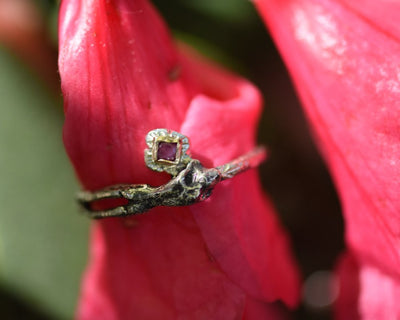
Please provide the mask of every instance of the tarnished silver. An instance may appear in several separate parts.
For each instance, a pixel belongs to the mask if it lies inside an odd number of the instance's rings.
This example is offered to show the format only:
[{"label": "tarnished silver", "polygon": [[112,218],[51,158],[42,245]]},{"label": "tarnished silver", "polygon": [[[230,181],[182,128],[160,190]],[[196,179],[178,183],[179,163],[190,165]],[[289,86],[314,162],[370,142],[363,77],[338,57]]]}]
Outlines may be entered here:
[{"label": "tarnished silver", "polygon": [[[158,206],[187,206],[207,199],[218,182],[231,178],[247,169],[256,167],[265,159],[266,151],[264,147],[258,147],[246,154],[226,164],[213,168],[204,168],[199,160],[191,159],[187,153],[189,145],[188,138],[180,134],[176,135],[171,131],[164,129],[156,129],[147,134],[146,141],[149,148],[145,150],[145,162],[152,170],[169,172],[173,178],[167,183],[158,187],[153,187],[147,184],[121,185],[112,186],[95,192],[86,191],[78,192],[77,199],[84,209],[86,214],[91,218],[96,219],[111,217],[120,217],[139,214]],[[176,159],[170,163],[164,160],[160,162],[155,155],[156,149],[155,144],[159,141],[177,141]],[[97,210],[93,208],[93,204],[106,199],[123,199],[126,204],[103,210]]]}]

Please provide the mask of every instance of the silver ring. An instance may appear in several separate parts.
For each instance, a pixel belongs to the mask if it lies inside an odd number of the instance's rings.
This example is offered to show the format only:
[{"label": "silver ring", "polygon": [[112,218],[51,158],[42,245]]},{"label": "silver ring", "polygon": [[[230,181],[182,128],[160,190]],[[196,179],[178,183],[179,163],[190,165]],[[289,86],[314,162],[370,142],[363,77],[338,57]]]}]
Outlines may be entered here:
[{"label": "silver ring", "polygon": [[[91,218],[98,219],[112,217],[121,217],[143,213],[155,207],[162,206],[187,206],[207,199],[218,182],[231,178],[240,173],[258,166],[266,157],[266,147],[260,146],[226,164],[213,168],[204,168],[199,160],[191,158],[189,152],[189,138],[177,132],[165,129],[156,129],[149,132],[146,137],[146,141],[148,148],[144,150],[144,161],[151,170],[170,173],[172,177],[168,183],[155,187],[146,184],[120,185],[111,186],[101,190],[93,191],[80,191],[77,195],[78,202],[84,209],[85,214]],[[107,199],[119,199],[125,203],[109,208],[97,210],[95,204]]]}]

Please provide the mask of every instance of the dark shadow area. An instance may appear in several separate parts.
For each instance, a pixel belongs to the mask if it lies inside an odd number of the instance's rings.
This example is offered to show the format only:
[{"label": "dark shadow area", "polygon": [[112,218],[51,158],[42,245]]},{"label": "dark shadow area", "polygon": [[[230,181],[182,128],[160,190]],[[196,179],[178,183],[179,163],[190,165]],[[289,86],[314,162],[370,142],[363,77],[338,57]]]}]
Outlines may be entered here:
[{"label": "dark shadow area", "polygon": [[[307,123],[286,70],[276,50],[269,50],[268,58],[261,64],[263,71],[256,80],[265,97],[266,105],[260,125],[259,136],[259,141],[268,145],[270,152],[270,156],[267,162],[261,169],[263,184],[273,200],[283,223],[290,233],[293,247],[303,273],[304,279],[319,270],[332,270],[340,253],[344,250],[343,235],[343,222],[339,201],[328,171],[315,146]],[[318,320],[331,319],[331,311],[327,309],[311,310],[303,306],[296,312],[296,319]]]},{"label": "dark shadow area", "polygon": [[31,306],[26,304],[25,299],[21,299],[16,295],[9,292],[5,289],[0,287],[0,301],[1,319],[10,319],[27,320],[51,320],[52,318],[46,315],[39,310]]}]

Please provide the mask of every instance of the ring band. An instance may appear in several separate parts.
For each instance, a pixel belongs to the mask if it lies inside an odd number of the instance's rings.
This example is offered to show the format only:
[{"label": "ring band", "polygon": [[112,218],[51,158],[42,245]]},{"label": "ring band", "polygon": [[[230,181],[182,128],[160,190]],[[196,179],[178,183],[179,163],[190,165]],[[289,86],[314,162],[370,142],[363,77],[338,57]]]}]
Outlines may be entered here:
[{"label": "ring band", "polygon": [[[96,219],[111,217],[120,217],[139,214],[158,206],[187,206],[207,199],[211,194],[213,189],[218,182],[231,178],[248,169],[257,167],[266,157],[265,147],[260,146],[226,164],[213,168],[204,168],[198,159],[192,159],[189,154],[189,138],[177,132],[165,129],[156,129],[149,132],[146,137],[146,142],[149,148],[145,150],[145,164],[154,171],[164,171],[172,175],[172,179],[165,184],[158,187],[153,187],[147,184],[117,185],[96,191],[80,191],[77,195],[77,200],[84,209],[85,214],[91,218]],[[107,209],[96,210],[92,205],[107,199],[117,199],[124,200],[124,204],[115,206]]]}]

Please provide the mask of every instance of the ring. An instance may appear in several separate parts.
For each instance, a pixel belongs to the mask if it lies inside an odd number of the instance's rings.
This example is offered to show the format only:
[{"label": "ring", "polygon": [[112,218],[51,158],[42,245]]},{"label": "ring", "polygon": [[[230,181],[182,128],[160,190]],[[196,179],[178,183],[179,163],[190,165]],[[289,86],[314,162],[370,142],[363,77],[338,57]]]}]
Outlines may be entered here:
[{"label": "ring", "polygon": [[[147,167],[155,171],[169,173],[172,177],[170,181],[163,185],[157,187],[153,187],[147,184],[117,185],[96,191],[80,191],[77,195],[78,202],[84,209],[85,214],[91,218],[98,219],[112,217],[120,217],[139,214],[159,206],[187,206],[204,200],[208,198],[217,184],[251,168],[257,167],[266,157],[266,147],[260,146],[226,164],[212,168],[204,168],[199,160],[191,159],[189,151],[189,138],[177,132],[165,129],[156,129],[149,132],[146,137],[146,143],[148,148],[144,150],[144,159]],[[96,204],[109,199],[117,199],[111,208],[96,210]],[[116,205],[118,199],[125,203]]]}]

